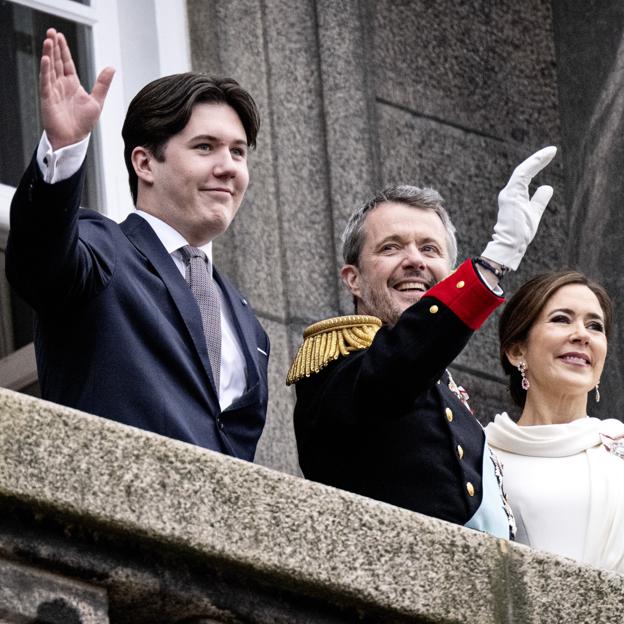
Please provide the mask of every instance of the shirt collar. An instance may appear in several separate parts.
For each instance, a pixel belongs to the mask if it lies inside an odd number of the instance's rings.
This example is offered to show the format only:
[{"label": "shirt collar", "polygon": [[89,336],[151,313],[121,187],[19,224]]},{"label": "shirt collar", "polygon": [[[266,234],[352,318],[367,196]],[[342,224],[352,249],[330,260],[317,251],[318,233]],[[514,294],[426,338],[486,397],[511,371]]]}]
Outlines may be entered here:
[{"label": "shirt collar", "polygon": [[[136,210],[136,214],[140,216],[146,220],[152,228],[169,255],[173,253],[182,247],[189,244],[181,234],[167,223],[151,214],[141,210]],[[206,254],[212,266],[212,241],[198,247]]]}]

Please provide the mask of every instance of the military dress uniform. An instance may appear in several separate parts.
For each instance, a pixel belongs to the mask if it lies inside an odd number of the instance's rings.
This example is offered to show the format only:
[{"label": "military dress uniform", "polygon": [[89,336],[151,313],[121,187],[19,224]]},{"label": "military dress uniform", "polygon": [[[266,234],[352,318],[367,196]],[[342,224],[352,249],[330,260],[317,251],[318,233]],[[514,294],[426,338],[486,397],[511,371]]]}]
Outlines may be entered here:
[{"label": "military dress uniform", "polygon": [[307,478],[435,517],[508,538],[514,522],[503,495],[499,468],[486,445],[484,430],[473,415],[462,392],[445,368],[459,355],[473,333],[504,300],[484,283],[471,260],[467,260],[450,276],[429,290],[420,300],[405,311],[394,327],[381,327],[380,319],[356,315],[322,321],[305,330],[305,339],[289,373],[288,383],[296,383],[297,399],[294,416],[300,466]]}]

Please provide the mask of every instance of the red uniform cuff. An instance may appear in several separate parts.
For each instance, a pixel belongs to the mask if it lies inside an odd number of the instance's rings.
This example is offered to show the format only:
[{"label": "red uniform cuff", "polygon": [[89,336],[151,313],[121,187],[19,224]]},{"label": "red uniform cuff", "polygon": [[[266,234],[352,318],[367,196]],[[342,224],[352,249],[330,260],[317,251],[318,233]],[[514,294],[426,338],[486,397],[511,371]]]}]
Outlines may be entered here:
[{"label": "red uniform cuff", "polygon": [[435,298],[446,306],[464,323],[473,330],[479,329],[484,322],[496,308],[504,302],[504,298],[497,295],[484,283],[477,273],[470,258],[463,263],[448,277],[430,289],[425,296]]}]

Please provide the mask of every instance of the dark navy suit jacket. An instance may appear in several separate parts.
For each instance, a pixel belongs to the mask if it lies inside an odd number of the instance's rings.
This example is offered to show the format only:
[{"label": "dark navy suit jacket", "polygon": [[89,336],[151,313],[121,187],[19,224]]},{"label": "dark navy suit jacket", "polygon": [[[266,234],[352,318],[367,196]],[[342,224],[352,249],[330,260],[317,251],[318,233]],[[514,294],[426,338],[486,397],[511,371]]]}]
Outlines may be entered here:
[{"label": "dark navy suit jacket", "polygon": [[11,209],[11,229],[7,248],[6,269],[11,285],[36,311],[35,344],[42,397],[59,403],[140,428],[252,461],[265,419],[268,395],[267,378],[269,339],[243,297],[221,274],[214,273],[230,308],[246,361],[247,392],[222,413],[213,383],[199,309],[189,287],[149,224],[139,215],[131,215],[120,225],[96,212],[79,208],[84,168],[66,181],[46,184],[34,159],[16,190]]}]

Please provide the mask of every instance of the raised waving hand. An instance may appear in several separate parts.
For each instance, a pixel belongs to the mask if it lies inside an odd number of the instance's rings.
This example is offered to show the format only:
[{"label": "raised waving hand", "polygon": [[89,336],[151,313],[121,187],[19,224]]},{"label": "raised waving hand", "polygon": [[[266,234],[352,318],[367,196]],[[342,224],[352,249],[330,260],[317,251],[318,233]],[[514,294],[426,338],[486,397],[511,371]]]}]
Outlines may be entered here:
[{"label": "raised waving hand", "polygon": [[64,35],[51,28],[47,31],[43,46],[40,68],[40,97],[43,127],[54,150],[81,141],[91,132],[98,120],[115,71],[112,67],[105,68],[98,76],[90,94],[81,86],[71,54]]},{"label": "raised waving hand", "polygon": [[553,188],[547,185],[539,186],[531,197],[528,189],[532,180],[555,156],[557,149],[552,145],[538,151],[517,166],[505,187],[500,191],[498,199],[498,216],[492,239],[482,254],[483,257],[514,270],[518,268],[528,246],[536,234],[541,217],[553,194]]}]

